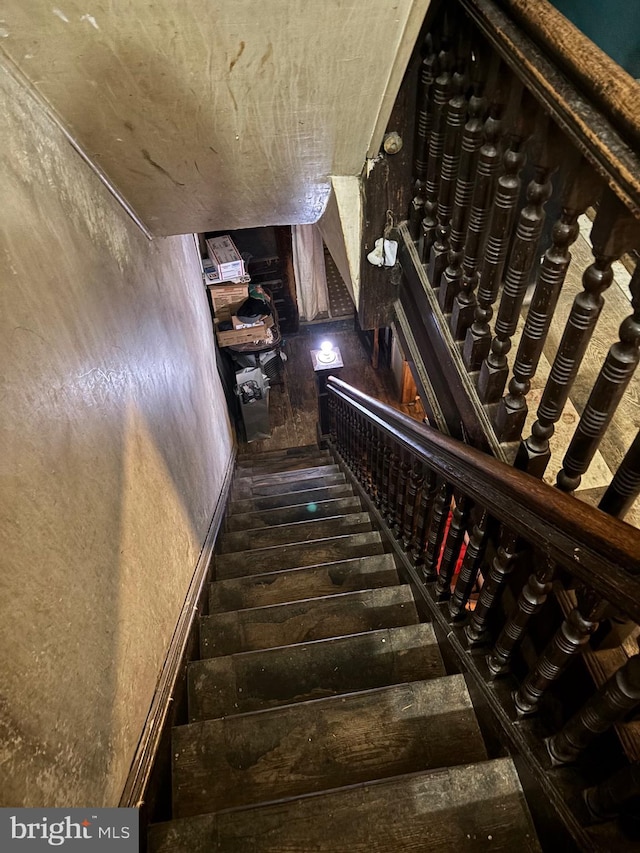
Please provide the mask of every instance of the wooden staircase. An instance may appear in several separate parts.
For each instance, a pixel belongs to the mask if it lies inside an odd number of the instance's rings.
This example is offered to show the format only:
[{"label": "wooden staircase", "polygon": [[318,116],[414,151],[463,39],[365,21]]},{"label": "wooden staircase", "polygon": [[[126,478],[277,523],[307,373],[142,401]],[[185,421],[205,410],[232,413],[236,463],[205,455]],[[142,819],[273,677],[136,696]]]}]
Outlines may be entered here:
[{"label": "wooden staircase", "polygon": [[226,522],[215,561],[215,580],[210,589],[210,615],[200,618],[201,659],[189,664],[189,723],[174,729],[172,746],[173,820],[150,827],[149,848],[153,853],[221,851],[228,853],[310,853],[314,851],[385,853],[400,851],[506,850],[535,851],[540,849],[514,765],[509,758],[489,759],[463,676],[446,674],[432,625],[420,623],[410,586],[399,577],[393,557],[334,460],[316,446],[240,458]]}]

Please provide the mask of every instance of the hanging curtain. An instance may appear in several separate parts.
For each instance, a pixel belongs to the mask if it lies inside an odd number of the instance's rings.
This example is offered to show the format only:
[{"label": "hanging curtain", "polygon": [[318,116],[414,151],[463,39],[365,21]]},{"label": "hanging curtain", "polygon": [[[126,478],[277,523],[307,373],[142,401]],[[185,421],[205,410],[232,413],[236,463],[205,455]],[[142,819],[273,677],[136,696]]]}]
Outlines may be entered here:
[{"label": "hanging curtain", "polygon": [[328,312],[328,294],[325,267],[323,241],[318,228],[314,225],[293,225],[292,233],[293,260],[298,308],[301,317],[309,322],[319,315]]}]

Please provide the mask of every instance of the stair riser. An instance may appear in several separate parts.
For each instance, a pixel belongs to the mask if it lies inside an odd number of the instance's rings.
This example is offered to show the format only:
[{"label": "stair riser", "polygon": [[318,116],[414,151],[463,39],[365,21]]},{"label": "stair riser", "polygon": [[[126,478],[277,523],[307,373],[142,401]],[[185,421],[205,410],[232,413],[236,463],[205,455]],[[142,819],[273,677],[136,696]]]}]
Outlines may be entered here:
[{"label": "stair riser", "polygon": [[285,482],[281,482],[234,485],[231,492],[231,501],[238,501],[287,494],[287,495],[315,488],[320,488],[343,484],[346,482],[344,474],[340,473],[332,473],[307,479]]},{"label": "stair riser", "polygon": [[236,476],[259,476],[264,474],[268,474],[301,470],[311,467],[319,467],[334,464],[333,458],[328,454],[324,456],[307,457],[283,463],[271,462],[238,464],[236,471]]},{"label": "stair riser", "polygon": [[257,513],[248,513],[236,514],[228,517],[225,525],[227,532],[233,532],[264,528],[277,525],[294,523],[323,518],[349,514],[362,511],[361,501],[356,496],[342,499],[323,501],[310,505],[306,503],[264,511]]},{"label": "stair riser", "polygon": [[486,753],[462,676],[450,677],[296,705],[274,710],[193,724],[174,730],[173,746],[174,814],[179,817],[332,788],[405,773],[486,759]]},{"label": "stair riser", "polygon": [[344,635],[416,623],[418,619],[416,609],[407,587],[393,587],[362,593],[351,593],[264,608],[224,613],[202,618],[200,626],[200,654],[202,658],[214,657]]},{"label": "stair riser", "polygon": [[209,613],[258,607],[360,590],[373,589],[397,585],[399,581],[393,557],[389,554],[374,556],[305,568],[219,581],[210,585]]},{"label": "stair riser", "polygon": [[318,466],[308,466],[303,469],[298,469],[291,471],[260,472],[249,474],[236,470],[233,484],[234,488],[241,488],[254,485],[270,485],[280,483],[285,484],[314,479],[341,473],[340,468],[334,463]]},{"label": "stair riser", "polygon": [[299,702],[327,696],[377,688],[387,685],[428,679],[445,675],[444,667],[431,625],[421,624],[288,647],[194,662],[189,669],[189,713],[191,722]]},{"label": "stair riser", "polygon": [[282,495],[278,495],[254,498],[240,501],[232,501],[228,508],[228,514],[236,514],[266,510],[303,504],[303,503],[316,504],[321,501],[349,497],[353,497],[353,490],[351,484],[344,483],[334,486],[315,488],[310,488],[300,492],[293,492]]},{"label": "stair riser", "polygon": [[464,765],[321,794],[298,800],[214,815],[204,815],[152,828],[150,853],[276,853],[333,853],[345,851],[352,853],[424,853],[431,850],[440,853],[485,853],[489,850],[537,853],[541,852],[513,763],[504,758],[473,765]]},{"label": "stair riser", "polygon": [[305,543],[217,555],[215,559],[215,575],[218,580],[229,578],[288,569],[383,553],[383,546],[378,532],[368,532]]},{"label": "stair riser", "polygon": [[372,531],[372,524],[368,513],[360,513],[326,519],[313,519],[309,521],[280,525],[269,528],[260,528],[256,531],[246,531],[222,534],[220,545],[220,553],[229,553],[245,550],[250,543],[257,547],[263,547],[289,544],[324,538],[331,536]]}]

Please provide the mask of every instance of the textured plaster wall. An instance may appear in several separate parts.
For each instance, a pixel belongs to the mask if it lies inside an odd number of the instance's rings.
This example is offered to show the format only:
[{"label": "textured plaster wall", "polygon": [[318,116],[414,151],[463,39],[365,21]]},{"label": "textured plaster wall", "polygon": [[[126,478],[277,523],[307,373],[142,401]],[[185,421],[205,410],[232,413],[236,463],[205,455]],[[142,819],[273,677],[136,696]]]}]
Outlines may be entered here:
[{"label": "textured plaster wall", "polygon": [[3,124],[0,133],[0,183],[2,187],[0,255],[0,805],[117,805],[163,660],[208,527],[232,449],[232,439],[214,359],[210,321],[192,236],[147,241],[20,83],[0,67]]}]

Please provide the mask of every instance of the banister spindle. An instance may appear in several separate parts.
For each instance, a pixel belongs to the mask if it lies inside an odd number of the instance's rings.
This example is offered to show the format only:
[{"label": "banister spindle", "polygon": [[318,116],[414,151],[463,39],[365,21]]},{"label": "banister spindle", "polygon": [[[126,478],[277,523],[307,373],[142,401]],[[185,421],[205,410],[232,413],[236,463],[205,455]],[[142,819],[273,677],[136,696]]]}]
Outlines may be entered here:
[{"label": "banister spindle", "polygon": [[[576,296],[537,411],[537,419],[526,442],[526,452],[530,460],[528,471],[542,477],[550,457],[549,441],[566,403],[604,302],[602,294],[610,285],[613,279],[612,263],[622,254],[640,242],[640,224],[626,209],[610,189],[606,189],[600,203],[591,233],[594,261],[583,274],[583,292]],[[504,403],[508,407],[509,399],[504,397]]]},{"label": "banister spindle", "polygon": [[450,510],[451,500],[453,493],[453,488],[446,482],[442,482],[434,502],[429,525],[428,537],[425,550],[423,574],[427,582],[435,581],[437,577],[436,568],[443,541],[446,524]]},{"label": "banister spindle", "polygon": [[[553,226],[551,246],[547,249],[538,270],[536,284],[527,315],[513,369],[514,384],[522,389],[520,419],[526,419],[528,409],[526,397],[537,368],[571,260],[570,246],[575,242],[579,233],[578,218],[597,198],[601,191],[601,180],[584,160],[578,160],[574,165],[569,165],[562,195],[562,208],[560,217]],[[486,385],[486,390],[482,395],[483,403],[497,402],[502,389],[492,381],[492,366],[490,358],[482,367],[480,385]],[[541,477],[543,472],[535,470],[535,456],[530,459],[527,445],[524,441],[520,443],[515,466]],[[486,372],[486,382],[482,379]]]},{"label": "banister spindle", "polygon": [[393,532],[397,538],[401,538],[403,529],[407,498],[407,494],[410,466],[407,460],[405,451],[402,451],[399,458],[398,475],[396,491],[396,509],[392,527]]},{"label": "banister spindle", "polygon": [[441,277],[447,262],[449,243],[450,223],[454,193],[460,158],[460,141],[466,118],[466,99],[464,91],[466,81],[463,61],[460,61],[452,76],[451,85],[452,96],[447,104],[443,150],[436,217],[435,239],[430,251],[427,273],[431,286],[437,289],[440,285]]},{"label": "banister spindle", "polygon": [[488,620],[491,612],[503,590],[509,576],[513,570],[518,553],[517,548],[517,535],[503,525],[497,552],[492,561],[490,572],[484,583],[478,600],[470,621],[465,630],[465,635],[470,646],[477,646],[488,642]]},{"label": "banister spindle", "polygon": [[633,313],[622,322],[619,331],[619,341],[610,348],[603,366],[597,378],[563,461],[563,465],[557,476],[557,487],[564,491],[574,491],[580,485],[582,474],[586,471],[598,448],[601,440],[637,367],[640,356],[640,264],[635,270],[630,283]]},{"label": "banister spindle", "polygon": [[519,174],[525,162],[524,143],[532,132],[535,109],[526,96],[522,96],[522,87],[513,82],[511,91],[509,112],[518,111],[512,128],[506,135],[507,144],[502,158],[503,170],[497,180],[491,215],[490,227],[479,274],[479,284],[473,324],[467,330],[463,354],[465,365],[469,370],[477,370],[489,351],[491,340],[490,322],[493,315],[493,309],[502,281],[508,248],[512,239],[512,232],[520,191],[521,182]]},{"label": "banister spindle", "polygon": [[415,194],[410,206],[409,217],[409,226],[411,235],[414,241],[420,239],[422,231],[421,225],[424,214],[425,193],[428,161],[428,145],[432,121],[431,100],[431,90],[435,77],[436,55],[431,34],[427,34],[424,44],[425,55],[420,68],[417,100],[416,131],[414,153]]},{"label": "banister spindle", "polygon": [[428,541],[430,521],[438,489],[438,480],[433,470],[426,468],[424,472],[419,499],[416,526],[410,549],[413,565],[424,575],[425,554]]},{"label": "banister spindle", "polygon": [[560,627],[516,692],[514,698],[516,710],[519,715],[526,715],[536,712],[541,698],[553,682],[562,674],[596,629],[608,606],[593,590],[580,587],[577,591],[578,604],[563,621]]},{"label": "banister spindle", "polygon": [[599,504],[599,508],[609,514],[623,519],[626,513],[640,493],[640,431],[639,431],[624,457],[603,497]]},{"label": "banister spindle", "polygon": [[[449,235],[449,250],[446,267],[440,280],[439,302],[445,313],[450,312],[461,285],[462,277],[462,263],[464,255],[464,244],[470,211],[479,153],[482,144],[483,126],[483,118],[487,103],[483,96],[486,72],[486,51],[471,65],[472,83],[472,92],[468,106],[468,117],[463,131],[458,175],[456,183]],[[478,51],[474,47],[474,54]]]},{"label": "banister spindle", "polygon": [[393,531],[397,513],[397,499],[398,495],[397,491],[399,475],[400,459],[396,443],[392,441],[390,451],[390,459],[388,481],[388,505],[385,519],[388,525]]},{"label": "banister spindle", "polygon": [[484,560],[488,534],[488,514],[486,510],[482,510],[480,517],[474,526],[467,546],[460,573],[458,577],[454,591],[449,603],[449,611],[452,621],[459,621],[467,616],[466,607],[478,577],[478,574]]},{"label": "banister spindle", "polygon": [[374,467],[373,471],[374,483],[374,490],[373,497],[375,504],[379,507],[381,502],[383,475],[384,443],[384,439],[379,428],[374,426]]},{"label": "banister spindle", "polygon": [[418,516],[418,501],[424,482],[424,473],[423,466],[418,459],[413,458],[410,467],[410,472],[407,487],[407,491],[402,530],[401,542],[406,551],[410,550],[412,544]]},{"label": "banister spindle", "polygon": [[444,550],[440,564],[436,586],[436,597],[441,601],[448,600],[451,595],[451,584],[456,564],[459,558],[464,539],[472,504],[468,497],[461,493],[457,493],[454,497],[451,521],[445,542]]},{"label": "banister spindle", "polygon": [[640,795],[640,763],[634,763],[623,768],[604,782],[583,792],[584,802],[592,818],[602,821],[614,817],[629,800]]},{"label": "banister spindle", "polygon": [[487,664],[491,677],[507,674],[511,657],[515,648],[521,640],[532,617],[539,612],[546,601],[551,588],[555,572],[555,565],[552,560],[542,560],[536,571],[531,573],[520,593],[515,607],[503,627],[493,648],[487,657]]},{"label": "banister spindle", "polygon": [[493,197],[497,172],[501,161],[499,145],[502,127],[501,117],[503,108],[501,90],[497,87],[483,130],[483,143],[478,154],[477,169],[465,240],[460,289],[454,301],[450,323],[452,333],[457,340],[464,340],[467,328],[472,324],[476,303],[475,290],[478,283],[478,273]]},{"label": "banister spindle", "polygon": [[383,435],[382,466],[382,486],[379,504],[379,508],[383,517],[386,517],[389,511],[390,502],[389,498],[390,480],[390,469],[392,452],[389,438]]},{"label": "banister spindle", "polygon": [[562,730],[546,741],[548,751],[554,765],[572,763],[590,743],[640,704],[640,655],[635,655],[628,660],[583,706],[564,726]]},{"label": "banister spindle", "polygon": [[454,59],[448,38],[445,34],[437,62],[438,73],[433,85],[432,120],[429,142],[427,173],[425,188],[424,217],[422,223],[422,260],[424,264],[428,261],[435,234],[438,193],[442,162],[447,105],[451,94],[452,77],[451,72]]}]

